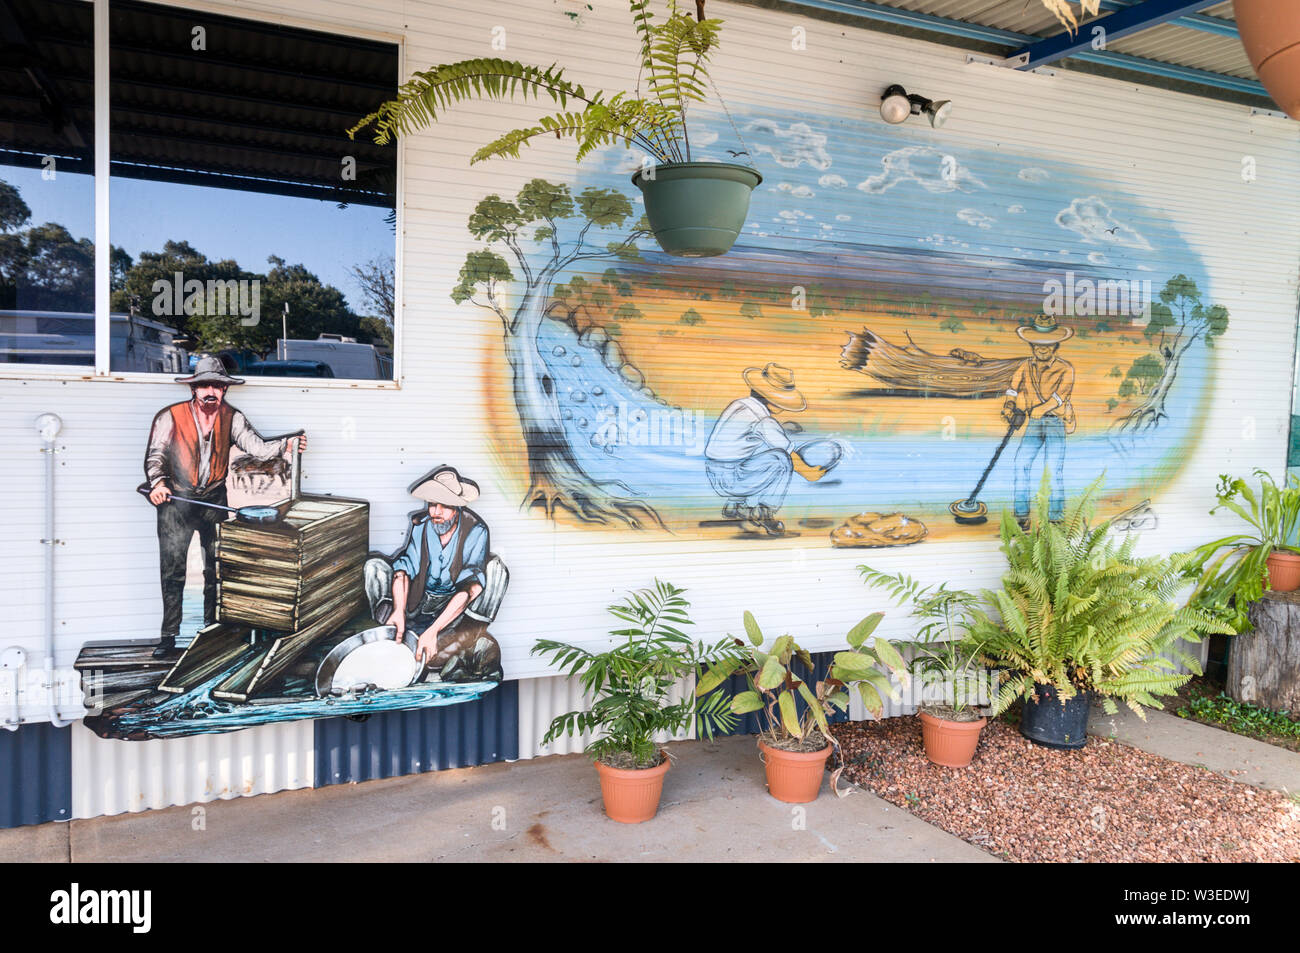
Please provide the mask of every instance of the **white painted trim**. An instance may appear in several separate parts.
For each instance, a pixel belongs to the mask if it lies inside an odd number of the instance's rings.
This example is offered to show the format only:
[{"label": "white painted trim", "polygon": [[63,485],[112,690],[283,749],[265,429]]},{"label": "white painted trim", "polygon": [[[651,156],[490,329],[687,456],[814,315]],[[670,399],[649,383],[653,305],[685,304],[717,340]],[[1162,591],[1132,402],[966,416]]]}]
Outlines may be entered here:
[{"label": "white painted trim", "polygon": [[95,321],[95,374],[109,373],[111,361],[110,265],[111,243],[109,212],[110,206],[110,103],[109,0],[94,0],[93,68],[94,108],[94,144],[95,258],[94,281]]},{"label": "white painted trim", "polygon": [[[155,384],[172,384],[177,375],[139,372],[92,372],[84,365],[70,365],[63,367],[48,365],[0,365],[0,380],[53,381],[94,381],[112,383]],[[305,392],[314,389],[326,389],[400,390],[400,381],[384,380],[317,378],[276,378],[251,375],[243,378],[246,386],[299,389]],[[10,368],[24,368],[21,372]]]}]

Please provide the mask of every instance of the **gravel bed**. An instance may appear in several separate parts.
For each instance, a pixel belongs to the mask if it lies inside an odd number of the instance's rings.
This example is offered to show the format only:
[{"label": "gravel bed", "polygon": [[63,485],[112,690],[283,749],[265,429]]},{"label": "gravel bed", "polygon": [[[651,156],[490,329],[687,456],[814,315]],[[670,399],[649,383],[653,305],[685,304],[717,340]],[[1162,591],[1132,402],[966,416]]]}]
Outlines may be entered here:
[{"label": "gravel bed", "polygon": [[1300,862],[1300,804],[1282,794],[1256,788],[1116,742],[1091,737],[1082,751],[1058,751],[1031,744],[1011,725],[997,719],[986,725],[973,763],[963,770],[934,766],[924,756],[919,719],[902,717],[832,726],[847,765],[843,777],[940,828],[1005,859],[1026,862]]}]

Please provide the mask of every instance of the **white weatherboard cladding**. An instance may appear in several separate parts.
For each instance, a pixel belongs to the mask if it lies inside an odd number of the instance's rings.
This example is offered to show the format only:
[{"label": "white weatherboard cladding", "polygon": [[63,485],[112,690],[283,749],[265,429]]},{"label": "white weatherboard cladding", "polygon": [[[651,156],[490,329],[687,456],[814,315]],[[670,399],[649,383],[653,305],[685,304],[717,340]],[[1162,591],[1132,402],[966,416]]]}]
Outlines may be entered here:
[{"label": "white weatherboard cladding", "polygon": [[[770,636],[788,630],[813,652],[837,648],[850,625],[883,603],[861,587],[854,566],[863,561],[966,587],[993,584],[1002,565],[994,539],[930,542],[906,550],[855,552],[778,541],[743,547],[648,534],[636,536],[554,524],[518,508],[521,481],[500,473],[487,440],[484,367],[503,369],[491,316],[449,299],[470,240],[464,224],[477,199],[489,193],[511,194],[532,177],[573,181],[572,145],[543,140],[522,159],[467,164],[478,145],[536,114],[532,103],[458,107],[436,129],[408,140],[403,168],[401,386],[398,390],[249,384],[230,395],[264,434],[304,427],[312,438],[303,474],[306,489],[369,499],[373,547],[390,551],[403,539],[410,481],[436,463],[450,462],[483,484],[479,510],[511,572],[511,588],[493,630],[502,643],[507,678],[548,675],[528,649],[539,635],[599,646],[611,622],[604,608],[623,591],[662,577],[688,589],[699,634],[707,639],[738,629],[742,610],[753,609]],[[957,102],[952,120],[931,141],[1091,166],[1151,208],[1164,210],[1211,275],[1208,296],[1231,310],[1231,329],[1214,347],[1216,374],[1204,435],[1179,477],[1154,500],[1161,526],[1141,540],[1144,553],[1191,546],[1232,525],[1207,517],[1217,473],[1283,468],[1289,416],[1300,242],[1300,126],[1250,115],[1241,107],[1079,74],[1029,75],[966,63],[961,51],[781,12],[711,0],[709,13],[728,21],[713,73],[723,93],[738,101],[798,104],[806,111],[875,111],[878,92],[891,82]],[[63,417],[57,481],[56,662],[67,667],[85,640],[155,635],[160,611],[153,513],[135,494],[150,417],[185,391],[171,382],[18,379],[0,369],[0,481],[0,574],[6,630],[0,646],[21,645],[36,665],[42,660],[41,457],[33,422],[45,410]],[[400,37],[407,71],[471,56],[503,55],[539,64],[562,63],[588,87],[622,88],[635,81],[634,50],[626,4],[605,0],[587,3],[384,0],[364,3],[289,1],[206,5],[205,9],[323,28]],[[879,633],[903,639],[911,630],[902,611],[891,612]],[[1253,157],[1258,178],[1247,184],[1240,174],[1243,156]],[[790,48],[795,25],[806,29],[806,51]],[[492,49],[493,27],[504,27],[505,51]],[[45,718],[42,708],[23,710],[28,721]]]}]

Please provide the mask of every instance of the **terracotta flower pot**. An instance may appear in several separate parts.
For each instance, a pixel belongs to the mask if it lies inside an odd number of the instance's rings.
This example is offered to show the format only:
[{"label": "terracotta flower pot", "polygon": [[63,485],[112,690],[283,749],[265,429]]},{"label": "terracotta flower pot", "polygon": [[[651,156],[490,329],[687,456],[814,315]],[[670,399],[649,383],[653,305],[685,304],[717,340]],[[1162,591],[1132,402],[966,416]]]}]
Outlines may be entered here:
[{"label": "terracotta flower pot", "polygon": [[925,752],[928,759],[938,765],[957,768],[968,766],[973,758],[982,729],[986,723],[986,718],[981,718],[977,721],[962,722],[946,720],[923,711],[920,714]]},{"label": "terracotta flower pot", "polygon": [[772,747],[760,740],[759,744],[765,764],[769,793],[778,800],[789,803],[807,803],[815,800],[819,794],[826,763],[832,747],[829,743],[821,750],[810,752],[788,751]]},{"label": "terracotta flower pot", "polygon": [[1261,81],[1277,104],[1293,119],[1300,119],[1300,5],[1293,0],[1234,0],[1235,17],[1240,37],[1246,53]]},{"label": "terracotta flower pot", "polygon": [[1290,592],[1300,589],[1300,555],[1283,551],[1274,551],[1267,557],[1266,564],[1268,572],[1268,583],[1271,590],[1279,592]]},{"label": "terracotta flower pot", "polygon": [[599,774],[605,811],[610,820],[629,824],[645,822],[655,816],[661,797],[665,775],[671,765],[665,753],[660,764],[652,768],[640,769],[624,769],[612,768],[596,760],[595,766]]}]

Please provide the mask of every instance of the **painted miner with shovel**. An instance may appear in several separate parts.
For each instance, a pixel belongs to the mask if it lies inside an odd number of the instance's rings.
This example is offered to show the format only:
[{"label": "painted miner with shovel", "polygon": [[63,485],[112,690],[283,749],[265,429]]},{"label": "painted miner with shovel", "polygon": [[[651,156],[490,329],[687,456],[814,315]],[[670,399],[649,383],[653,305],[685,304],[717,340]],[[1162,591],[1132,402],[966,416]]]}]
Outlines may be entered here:
[{"label": "painted miner with shovel", "polygon": [[[154,417],[144,463],[146,482],[140,489],[156,507],[163,613],[160,642],[153,655],[162,658],[173,652],[181,623],[188,548],[195,533],[199,536],[204,566],[204,626],[216,621],[217,583],[215,559],[216,525],[237,511],[227,505],[226,479],[232,446],[261,461],[307,448],[307,439],[303,434],[268,440],[259,435],[243,414],[225,401],[227,388],[244,382],[227,374],[219,357],[204,355],[198,361],[193,375],[175,379],[190,386],[192,398],[166,407]],[[273,516],[251,512],[268,508],[246,507],[250,519]]]}]

